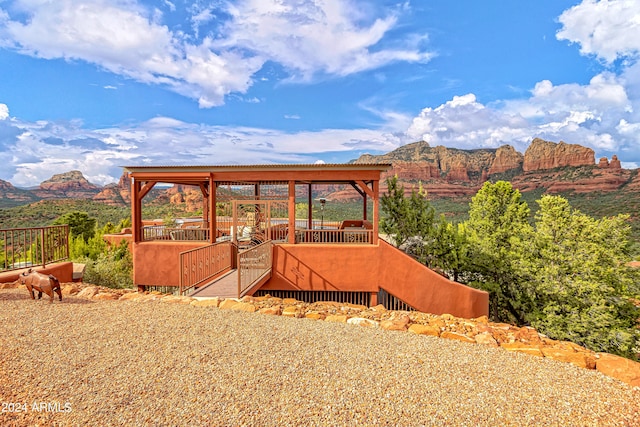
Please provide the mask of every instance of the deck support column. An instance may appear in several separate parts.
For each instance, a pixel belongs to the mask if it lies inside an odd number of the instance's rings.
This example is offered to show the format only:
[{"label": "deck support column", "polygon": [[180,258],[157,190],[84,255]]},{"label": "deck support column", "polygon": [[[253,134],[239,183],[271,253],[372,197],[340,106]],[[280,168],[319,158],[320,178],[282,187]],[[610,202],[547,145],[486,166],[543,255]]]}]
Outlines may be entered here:
[{"label": "deck support column", "polygon": [[[379,217],[379,180],[375,180],[372,182],[373,190],[373,239],[372,244],[377,245],[378,244],[379,222],[380,218]],[[366,206],[365,211],[366,213]]]},{"label": "deck support column", "polygon": [[218,236],[217,231],[217,214],[216,210],[217,196],[217,184],[214,180],[212,172],[209,176],[209,192],[210,196],[208,200],[209,208],[209,225],[210,243],[215,243]]},{"label": "deck support column", "polygon": [[296,214],[295,203],[295,180],[288,180],[288,212],[289,210],[288,219],[288,243],[295,244],[295,219]]},{"label": "deck support column", "polygon": [[137,243],[141,241],[141,201],[140,196],[141,182],[140,182],[134,178],[131,178],[131,189],[132,187],[131,196],[132,205],[131,212],[131,217],[133,233],[133,242]]}]

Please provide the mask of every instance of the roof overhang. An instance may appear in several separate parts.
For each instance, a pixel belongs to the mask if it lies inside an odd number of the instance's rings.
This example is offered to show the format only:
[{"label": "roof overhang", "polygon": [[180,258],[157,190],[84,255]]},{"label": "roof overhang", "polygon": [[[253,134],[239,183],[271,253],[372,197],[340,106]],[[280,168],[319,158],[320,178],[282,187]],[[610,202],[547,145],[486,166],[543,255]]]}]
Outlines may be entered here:
[{"label": "roof overhang", "polygon": [[390,168],[392,164],[384,163],[350,163],[348,164],[281,164],[259,165],[169,166],[125,166],[124,168],[135,180],[185,184],[194,185],[211,180],[215,182],[282,183],[290,181],[312,183],[327,183],[348,182],[360,180],[365,182],[379,180],[382,172]]}]

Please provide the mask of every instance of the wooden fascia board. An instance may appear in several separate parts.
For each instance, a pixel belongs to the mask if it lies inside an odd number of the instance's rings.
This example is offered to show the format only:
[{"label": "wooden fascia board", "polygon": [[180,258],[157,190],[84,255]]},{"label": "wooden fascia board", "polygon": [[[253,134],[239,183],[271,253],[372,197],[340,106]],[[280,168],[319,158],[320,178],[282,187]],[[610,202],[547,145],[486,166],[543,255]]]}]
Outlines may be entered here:
[{"label": "wooden fascia board", "polygon": [[234,171],[214,172],[214,181],[247,182],[289,181],[316,183],[325,182],[342,182],[380,180],[380,170],[313,170],[279,171],[277,170],[269,171]]}]

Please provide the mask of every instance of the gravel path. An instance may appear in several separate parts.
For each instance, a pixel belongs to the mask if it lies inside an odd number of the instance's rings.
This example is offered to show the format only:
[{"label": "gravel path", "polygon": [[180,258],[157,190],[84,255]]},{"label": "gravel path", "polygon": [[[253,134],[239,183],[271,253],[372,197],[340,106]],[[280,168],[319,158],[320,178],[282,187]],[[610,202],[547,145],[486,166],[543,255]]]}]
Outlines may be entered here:
[{"label": "gravel path", "polygon": [[475,426],[541,425],[548,426],[640,426],[640,391],[592,370],[581,369],[573,365],[477,345],[405,333],[370,329],[351,325],[156,302],[92,301],[71,297],[52,303],[28,300],[25,290],[0,290],[0,425],[147,426],[344,426],[367,425],[413,426],[426,425]]}]

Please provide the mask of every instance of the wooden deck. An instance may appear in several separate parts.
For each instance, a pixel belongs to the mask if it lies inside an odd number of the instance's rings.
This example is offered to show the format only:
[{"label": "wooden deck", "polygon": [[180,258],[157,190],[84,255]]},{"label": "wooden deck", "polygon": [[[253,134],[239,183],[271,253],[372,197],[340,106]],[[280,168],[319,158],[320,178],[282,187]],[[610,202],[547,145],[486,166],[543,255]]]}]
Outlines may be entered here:
[{"label": "wooden deck", "polygon": [[216,297],[227,298],[238,298],[238,270],[232,270],[223,276],[214,280],[214,281],[199,288],[192,294],[190,296],[200,299]]}]

